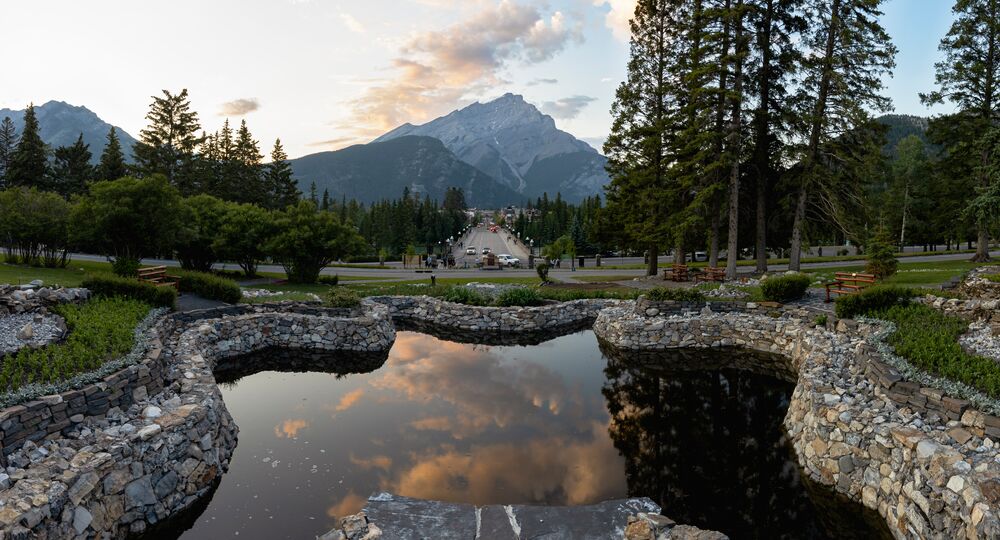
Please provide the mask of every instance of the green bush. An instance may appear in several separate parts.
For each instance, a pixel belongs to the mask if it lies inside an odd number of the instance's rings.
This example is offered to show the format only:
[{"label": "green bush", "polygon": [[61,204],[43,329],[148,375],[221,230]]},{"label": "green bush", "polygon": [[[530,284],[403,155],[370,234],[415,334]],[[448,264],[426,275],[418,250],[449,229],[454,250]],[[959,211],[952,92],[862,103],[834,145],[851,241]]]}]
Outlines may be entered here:
[{"label": "green bush", "polygon": [[108,273],[96,273],[87,276],[82,282],[81,287],[88,288],[94,295],[109,297],[121,297],[139,301],[153,306],[175,308],[177,293],[173,287],[158,287],[152,284],[141,282],[134,278],[124,278]]},{"label": "green bush", "polygon": [[541,280],[546,283],[549,281],[548,276],[549,270],[551,269],[551,265],[545,262],[536,264],[536,272]]},{"label": "green bush", "polygon": [[169,274],[179,278],[179,287],[182,292],[190,292],[205,298],[233,304],[240,302],[242,298],[242,290],[236,282],[228,278],[210,273],[176,269],[170,269]]},{"label": "green bush", "polygon": [[927,306],[917,304],[897,305],[871,314],[876,317],[896,323],[897,331],[887,340],[898,355],[907,359],[916,367],[940,376],[967,384],[978,389],[995,398],[1000,397],[1000,365],[991,359],[966,353],[958,341],[959,337],[967,331],[968,325],[965,321],[942,313]]},{"label": "green bush", "polygon": [[705,301],[705,296],[702,291],[692,288],[678,288],[658,287],[650,290],[645,293],[646,298],[653,301],[669,301],[692,302],[698,302]]},{"label": "green bush", "polygon": [[150,312],[150,305],[140,301],[122,298],[96,298],[84,304],[62,304],[52,309],[65,319],[69,332],[65,341],[36,349],[28,348],[22,349],[16,354],[5,358],[0,373],[0,391],[9,392],[31,383],[48,383],[60,381],[98,368],[106,362],[119,358],[130,351],[134,343],[134,328]]},{"label": "green bush", "polygon": [[895,251],[890,240],[884,230],[880,230],[870,241],[866,251],[867,255],[866,272],[875,275],[877,279],[881,280],[891,276],[896,273],[898,265],[898,261],[895,256]]},{"label": "green bush", "polygon": [[343,287],[333,287],[327,294],[326,299],[326,303],[329,307],[340,308],[353,308],[360,305],[361,297],[356,291]]},{"label": "green bush", "polygon": [[112,272],[119,277],[128,278],[136,278],[140,267],[140,260],[135,258],[119,256],[112,261]]},{"label": "green bush", "polygon": [[901,287],[880,285],[865,289],[857,294],[841,296],[836,299],[835,311],[838,318],[855,318],[862,315],[873,316],[876,312],[880,312],[902,304],[908,303],[910,299],[918,295],[918,292],[912,289]]},{"label": "green bush", "polygon": [[479,306],[485,306],[490,304],[490,298],[470,288],[463,286],[454,286],[447,289],[439,297],[446,301],[468,305]]},{"label": "green bush", "polygon": [[319,284],[335,286],[339,285],[339,275],[336,274],[331,276],[329,275],[320,275],[317,281]]},{"label": "green bush", "polygon": [[535,289],[522,287],[508,288],[501,291],[496,297],[493,302],[494,305],[502,307],[515,306],[535,306],[542,305],[545,301],[538,293]]},{"label": "green bush", "polygon": [[760,287],[762,296],[766,301],[779,302],[785,302],[802,298],[811,283],[811,278],[807,275],[797,273],[771,277],[760,282]]}]

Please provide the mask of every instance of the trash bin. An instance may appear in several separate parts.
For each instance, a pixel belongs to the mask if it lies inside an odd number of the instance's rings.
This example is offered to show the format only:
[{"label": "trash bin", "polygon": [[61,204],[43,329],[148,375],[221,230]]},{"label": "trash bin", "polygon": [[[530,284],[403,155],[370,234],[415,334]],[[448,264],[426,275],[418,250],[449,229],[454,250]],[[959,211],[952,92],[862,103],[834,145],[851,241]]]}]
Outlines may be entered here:
[{"label": "trash bin", "polygon": [[585,258],[586,257],[580,256],[578,258],[578,266],[581,268],[585,266]]},{"label": "trash bin", "polygon": [[601,267],[601,260],[602,258],[600,254],[597,254],[595,259],[595,263],[596,267]]}]

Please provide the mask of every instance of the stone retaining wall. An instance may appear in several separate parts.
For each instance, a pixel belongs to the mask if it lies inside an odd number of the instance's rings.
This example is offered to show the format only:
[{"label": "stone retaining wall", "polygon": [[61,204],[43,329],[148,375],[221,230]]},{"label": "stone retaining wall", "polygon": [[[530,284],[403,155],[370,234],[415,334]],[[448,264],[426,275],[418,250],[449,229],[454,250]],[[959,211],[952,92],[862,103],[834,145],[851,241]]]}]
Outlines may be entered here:
[{"label": "stone retaining wall", "polygon": [[[880,513],[897,538],[998,538],[1000,533],[997,505],[1000,500],[1000,449],[984,431],[968,429],[950,416],[916,410],[909,402],[899,403],[869,376],[870,346],[862,332],[837,333],[814,327],[811,323],[792,317],[777,318],[739,314],[719,314],[690,317],[646,317],[624,307],[603,310],[593,328],[607,346],[627,350],[662,350],[681,347],[742,347],[782,355],[788,359],[790,369],[797,373],[797,385],[784,423],[802,466],[814,480],[832,487]],[[977,417],[965,409],[960,418],[974,422]]]},{"label": "stone retaining wall", "polygon": [[[310,305],[292,308],[316,314],[283,312],[290,306],[257,306],[241,309],[239,314],[218,316],[226,309],[165,316],[146,336],[154,345],[139,364],[126,368],[87,388],[40,399],[37,403],[0,412],[8,420],[16,417],[25,441],[7,457],[13,465],[0,478],[0,536],[66,538],[80,535],[120,538],[137,533],[191,506],[208,493],[227,469],[238,431],[222,400],[213,371],[217,363],[265,347],[289,347],[309,351],[355,350],[387,353],[395,334],[385,306],[367,303],[357,310],[322,310]],[[81,393],[87,410],[57,422],[69,421],[63,428],[50,432],[53,419],[79,407]],[[137,384],[127,391],[133,372]],[[137,382],[150,378],[144,386]]]},{"label": "stone retaining wall", "polygon": [[12,314],[38,311],[51,306],[63,303],[77,303],[87,300],[90,296],[89,290],[80,288],[50,288],[33,285],[17,286],[0,284],[0,317]]},{"label": "stone retaining wall", "polygon": [[610,299],[587,299],[533,307],[496,307],[472,306],[454,303],[427,296],[376,296],[368,300],[387,306],[391,317],[397,321],[417,323],[425,328],[457,332],[474,332],[482,338],[490,333],[505,334],[528,334],[542,332],[557,332],[590,324],[604,308],[618,305],[623,301]]},{"label": "stone retaining wall", "polygon": [[1000,266],[983,266],[972,270],[958,286],[958,291],[966,297],[984,300],[1000,300],[1000,282],[992,281],[982,277],[987,274],[996,274],[1000,273]]}]

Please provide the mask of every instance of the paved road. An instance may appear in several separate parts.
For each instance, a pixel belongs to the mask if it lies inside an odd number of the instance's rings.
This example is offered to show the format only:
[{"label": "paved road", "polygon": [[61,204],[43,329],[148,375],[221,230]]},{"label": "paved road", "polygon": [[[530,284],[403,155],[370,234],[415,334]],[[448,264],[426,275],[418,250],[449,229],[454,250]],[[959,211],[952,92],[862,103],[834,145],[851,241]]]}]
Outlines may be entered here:
[{"label": "paved road", "polygon": [[[331,275],[336,274],[358,278],[371,277],[379,277],[388,280],[410,280],[427,278],[427,274],[418,274],[412,269],[404,269],[399,265],[393,265],[387,269],[354,268],[350,267],[333,267],[324,269],[323,274]],[[506,240],[506,235],[485,232],[475,233],[464,245],[475,245],[479,252],[484,245],[493,248],[495,253],[509,253],[520,258],[525,265],[528,258],[523,249]],[[637,269],[629,270],[587,267],[571,272],[568,263],[560,269],[553,268],[550,273],[553,278],[570,281],[582,276],[621,276],[638,277],[644,274],[643,270]],[[437,271],[438,275],[459,278],[472,278],[495,277],[495,273],[462,268],[462,259],[457,259],[458,267],[454,269]],[[900,259],[906,262],[920,262],[966,260],[970,259],[971,254],[950,254],[946,255],[917,256]],[[863,264],[862,260],[841,262],[809,263],[802,264],[804,268],[824,268]],[[524,268],[503,270],[506,277],[530,277],[535,275],[535,271]],[[142,264],[157,265],[178,266],[177,261],[157,259],[144,259]],[[73,254],[71,259],[104,262],[106,257],[84,254]],[[259,267],[260,272],[283,272],[282,266],[266,264]],[[239,270],[237,264],[215,264],[216,269]],[[770,271],[787,271],[787,265],[770,265]],[[619,258],[605,258],[604,265],[619,265]],[[753,267],[739,267],[741,273],[753,272]],[[1000,250],[990,254],[994,257],[1000,257]],[[465,258],[465,251],[462,247],[461,256]],[[593,260],[588,260],[587,265],[592,264]],[[470,267],[474,266],[470,259]]]},{"label": "paved road", "polygon": [[[474,267],[477,260],[481,260],[483,248],[489,248],[495,255],[508,254],[519,259],[526,267],[528,260],[528,253],[520,244],[510,237],[508,232],[502,229],[495,233],[491,232],[485,227],[476,227],[471,229],[467,235],[460,239],[460,245],[456,244],[453,249],[457,267],[464,268],[468,262],[468,267]],[[471,247],[475,247],[475,255],[469,255],[466,250]]]}]

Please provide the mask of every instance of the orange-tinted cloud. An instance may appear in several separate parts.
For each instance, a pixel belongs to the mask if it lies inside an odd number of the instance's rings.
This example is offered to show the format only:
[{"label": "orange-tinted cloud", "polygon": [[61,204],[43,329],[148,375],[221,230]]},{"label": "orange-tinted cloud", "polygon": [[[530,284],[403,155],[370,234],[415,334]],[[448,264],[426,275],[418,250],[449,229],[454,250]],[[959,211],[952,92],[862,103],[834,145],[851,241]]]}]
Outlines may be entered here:
[{"label": "orange-tinted cloud", "polygon": [[289,419],[284,421],[278,426],[274,427],[274,433],[277,438],[292,438],[297,437],[298,433],[309,426],[309,422],[304,419]]},{"label": "orange-tinted cloud", "polygon": [[375,468],[388,472],[392,465],[393,461],[390,457],[382,455],[377,455],[366,458],[358,458],[351,454],[350,459],[351,463],[363,469],[367,470]]},{"label": "orange-tinted cloud", "polygon": [[365,392],[363,388],[358,388],[342,396],[335,408],[335,412],[341,412],[350,408],[358,402]]},{"label": "orange-tinted cloud", "polygon": [[366,505],[367,499],[358,495],[351,491],[341,500],[327,509],[327,515],[332,518],[340,518],[357,513]]},{"label": "orange-tinted cloud", "polygon": [[374,136],[407,122],[420,123],[448,112],[505,82],[501,75],[503,69],[514,63],[532,64],[546,61],[560,52],[571,42],[583,40],[582,21],[558,11],[543,15],[538,6],[501,0],[497,5],[476,10],[476,14],[448,28],[415,34],[401,48],[399,57],[392,62],[395,76],[370,86],[364,94],[352,102],[352,119],[342,127],[362,137]]}]

